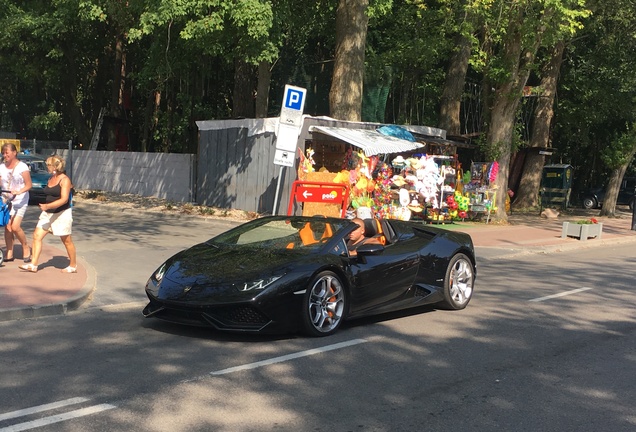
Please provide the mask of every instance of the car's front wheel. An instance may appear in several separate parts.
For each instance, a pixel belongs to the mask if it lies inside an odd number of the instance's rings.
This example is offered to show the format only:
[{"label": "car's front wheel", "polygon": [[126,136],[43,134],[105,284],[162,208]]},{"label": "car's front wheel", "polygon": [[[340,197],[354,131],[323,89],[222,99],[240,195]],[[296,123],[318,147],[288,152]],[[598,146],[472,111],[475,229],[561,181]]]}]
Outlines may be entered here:
[{"label": "car's front wheel", "polygon": [[584,197],[582,201],[582,204],[583,208],[588,209],[593,209],[597,208],[598,204],[597,200],[595,198],[591,197]]},{"label": "car's front wheel", "polygon": [[466,307],[472,297],[474,286],[475,277],[474,268],[471,260],[465,254],[459,253],[454,256],[450,261],[446,273],[444,283],[444,288],[443,292],[445,300],[441,304],[441,306],[448,309],[458,310]]},{"label": "car's front wheel", "polygon": [[329,271],[323,271],[316,276],[311,282],[304,296],[302,317],[304,329],[307,334],[311,336],[326,336],[334,333],[338,328],[344,319],[347,303],[347,299],[344,287],[338,276],[334,273]]}]

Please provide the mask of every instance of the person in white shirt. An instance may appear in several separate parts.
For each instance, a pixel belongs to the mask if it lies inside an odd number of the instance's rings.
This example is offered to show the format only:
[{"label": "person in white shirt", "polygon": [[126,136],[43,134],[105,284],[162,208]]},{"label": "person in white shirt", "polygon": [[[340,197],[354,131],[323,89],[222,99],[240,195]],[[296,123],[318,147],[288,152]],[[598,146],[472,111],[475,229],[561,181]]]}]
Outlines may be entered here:
[{"label": "person in white shirt", "polygon": [[0,164],[0,185],[2,190],[7,192],[2,192],[2,197],[5,201],[10,200],[12,205],[10,215],[10,221],[4,228],[4,236],[6,247],[5,262],[10,262],[14,260],[13,248],[15,238],[22,244],[23,260],[27,263],[31,261],[31,251],[28,245],[26,236],[21,227],[21,223],[28,207],[29,195],[29,191],[32,186],[29,166],[18,159],[16,146],[11,143],[5,143],[1,149],[4,162]]}]

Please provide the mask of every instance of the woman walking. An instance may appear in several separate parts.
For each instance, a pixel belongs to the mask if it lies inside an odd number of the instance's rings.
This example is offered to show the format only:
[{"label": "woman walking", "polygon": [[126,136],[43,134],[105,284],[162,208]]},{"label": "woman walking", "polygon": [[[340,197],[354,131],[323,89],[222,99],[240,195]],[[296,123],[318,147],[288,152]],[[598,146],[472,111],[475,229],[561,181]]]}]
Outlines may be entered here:
[{"label": "woman walking", "polygon": [[38,264],[44,237],[49,233],[59,236],[66,249],[70,262],[68,266],[61,271],[65,273],[77,273],[76,254],[76,249],[71,237],[72,227],[72,208],[70,203],[72,184],[70,178],[66,175],[64,159],[56,155],[46,159],[46,166],[51,176],[44,191],[46,197],[45,202],[39,205],[42,211],[33,235],[32,254],[32,262],[19,266],[21,270],[36,273],[38,269]]},{"label": "woman walking", "polygon": [[6,247],[6,253],[4,261],[9,262],[14,261],[14,255],[13,246],[16,238],[21,243],[24,262],[31,262],[31,252],[28,246],[26,236],[21,226],[22,221],[28,206],[29,194],[32,184],[29,167],[17,158],[17,149],[14,144],[8,143],[3,145],[1,149],[4,163],[0,164],[0,184],[2,190],[11,191],[1,194],[5,200],[11,200],[12,207],[10,213],[10,219],[8,224],[4,228],[4,236]]}]

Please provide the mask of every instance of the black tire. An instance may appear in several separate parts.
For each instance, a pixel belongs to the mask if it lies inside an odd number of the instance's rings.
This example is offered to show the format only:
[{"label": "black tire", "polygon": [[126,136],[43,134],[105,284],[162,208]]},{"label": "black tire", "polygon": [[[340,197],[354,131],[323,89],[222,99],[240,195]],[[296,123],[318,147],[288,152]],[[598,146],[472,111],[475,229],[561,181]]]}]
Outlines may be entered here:
[{"label": "black tire", "polygon": [[318,337],[327,336],[335,333],[344,319],[347,308],[347,298],[344,285],[336,274],[330,271],[323,271],[313,278],[304,296],[303,303],[302,319],[305,333],[311,336]]},{"label": "black tire", "polygon": [[447,268],[444,283],[443,292],[445,300],[441,304],[442,308],[454,310],[464,309],[468,304],[472,296],[474,289],[475,275],[473,263],[465,254],[459,253],[452,257]]},{"label": "black tire", "polygon": [[582,207],[586,209],[594,209],[598,207],[598,203],[596,199],[593,197],[584,197],[582,201]]},{"label": "black tire", "polygon": [[628,205],[630,211],[633,211],[635,203],[636,200],[634,199],[630,200],[630,201]]}]

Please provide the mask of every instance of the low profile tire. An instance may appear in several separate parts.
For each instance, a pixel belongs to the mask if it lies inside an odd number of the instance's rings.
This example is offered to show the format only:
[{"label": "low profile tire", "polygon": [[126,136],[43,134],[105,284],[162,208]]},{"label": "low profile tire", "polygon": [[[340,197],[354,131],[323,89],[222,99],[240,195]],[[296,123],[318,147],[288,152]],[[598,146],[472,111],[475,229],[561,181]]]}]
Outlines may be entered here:
[{"label": "low profile tire", "polygon": [[450,261],[445,276],[443,292],[445,299],[441,304],[444,309],[458,310],[463,309],[468,305],[473,293],[475,277],[474,268],[472,262],[465,254],[459,253],[454,256]]},{"label": "low profile tire", "polygon": [[343,284],[337,275],[329,271],[323,271],[314,278],[309,285],[303,300],[303,311],[302,316],[304,329],[306,334],[319,337],[333,334],[338,328],[344,319],[347,303],[347,299]]},{"label": "low profile tire", "polygon": [[583,208],[588,209],[593,209],[597,208],[598,204],[597,200],[595,198],[591,197],[585,197],[582,202],[582,204]]}]

